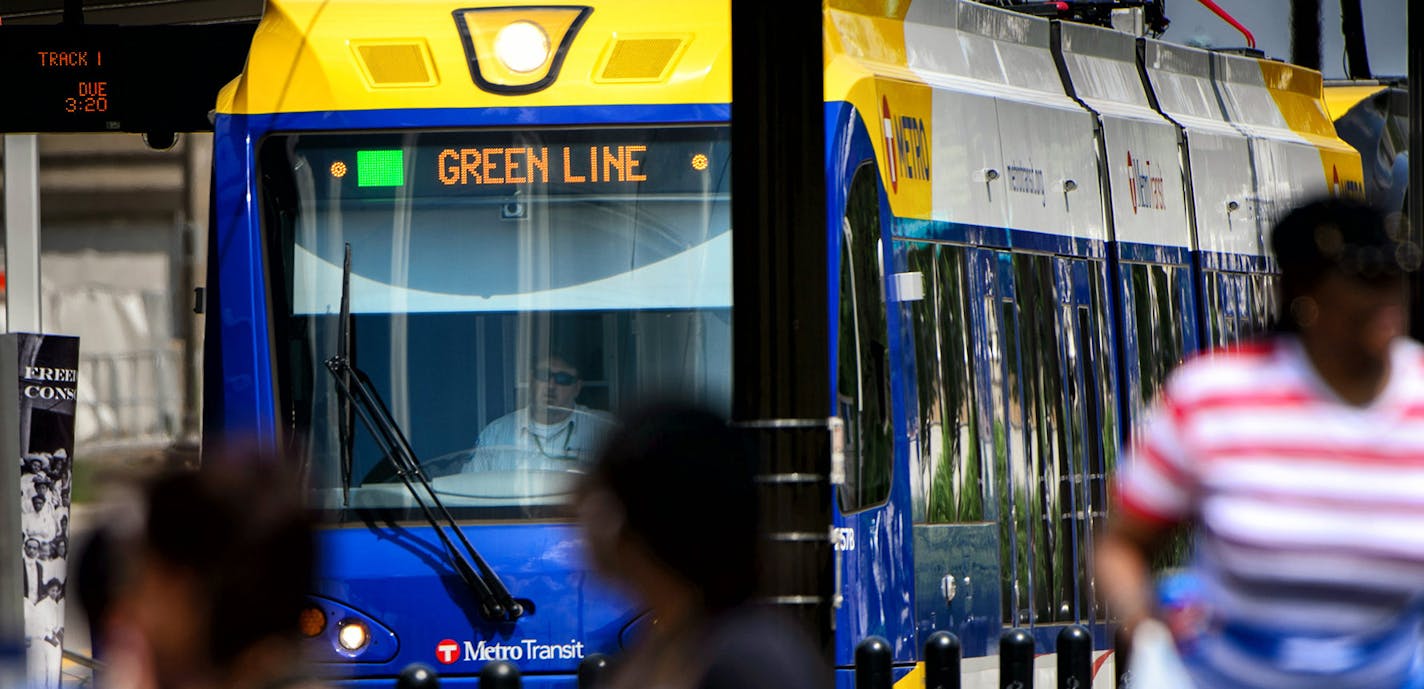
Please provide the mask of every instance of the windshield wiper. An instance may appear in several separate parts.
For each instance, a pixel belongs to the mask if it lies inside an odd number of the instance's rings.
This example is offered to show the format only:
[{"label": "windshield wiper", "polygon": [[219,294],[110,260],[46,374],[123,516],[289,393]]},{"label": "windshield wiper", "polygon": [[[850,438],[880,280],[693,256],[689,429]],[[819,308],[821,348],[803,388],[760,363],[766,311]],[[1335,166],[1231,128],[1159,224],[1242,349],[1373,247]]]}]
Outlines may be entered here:
[{"label": "windshield wiper", "polygon": [[[353,427],[353,406],[349,397],[344,397],[342,409],[338,412],[338,439],[340,443],[340,468],[341,474],[343,507],[350,507],[349,494],[352,476],[354,438]],[[337,356],[349,362],[354,360],[352,350],[352,332],[350,306],[351,245],[345,242],[338,328]],[[349,386],[349,382],[343,378],[341,382]]]},{"label": "windshield wiper", "polygon": [[[524,612],[522,604],[514,600],[504,583],[473,546],[430,484],[411,446],[366,374],[340,355],[328,359],[325,364],[336,380],[336,390],[354,407],[357,414],[380,448],[438,536],[459,576],[476,594],[480,601],[481,614],[488,620],[496,622],[517,620]],[[454,532],[463,549],[457,549],[447,533],[446,528]],[[441,515],[438,520],[430,505]]]},{"label": "windshield wiper", "polygon": [[[351,323],[350,302],[351,251],[349,243],[345,247],[339,320],[340,339],[337,355],[326,360],[325,365],[334,377],[335,387],[344,402],[339,429],[342,445],[343,500],[349,502],[349,488],[351,476],[351,451],[354,438],[351,427],[352,412],[360,418],[437,535],[458,575],[479,599],[481,616],[492,622],[515,621],[524,614],[524,607],[512,597],[507,587],[470,542],[429,482],[412,447],[367,375],[350,360]],[[446,531],[446,526],[454,532],[464,550],[457,549]],[[425,498],[438,510],[443,520],[438,519]]]}]

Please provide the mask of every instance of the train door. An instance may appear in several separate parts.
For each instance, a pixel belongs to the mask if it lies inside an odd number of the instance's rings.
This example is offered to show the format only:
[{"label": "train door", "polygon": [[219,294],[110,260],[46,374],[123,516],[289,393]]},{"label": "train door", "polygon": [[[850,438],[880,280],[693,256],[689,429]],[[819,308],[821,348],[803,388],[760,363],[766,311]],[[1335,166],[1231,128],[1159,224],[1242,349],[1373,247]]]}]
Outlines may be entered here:
[{"label": "train door", "polygon": [[986,486],[999,526],[1002,619],[1006,625],[1033,628],[1041,650],[1052,650],[1059,623],[1095,623],[1100,617],[1094,603],[1091,555],[1093,529],[1105,513],[1106,479],[1113,466],[1118,435],[1113,359],[1108,337],[1103,263],[1038,254],[980,251],[974,260],[979,284],[984,290],[975,306],[975,321],[983,336],[979,353],[981,404],[993,450]]},{"label": "train door", "polygon": [[987,500],[987,464],[994,455],[995,442],[991,434],[983,432],[979,380],[983,374],[975,347],[984,341],[971,325],[970,310],[981,291],[970,280],[972,250],[962,246],[904,242],[897,253],[909,278],[924,286],[921,298],[898,303],[908,330],[908,374],[913,390],[906,393],[910,439],[909,471],[915,569],[917,648],[935,631],[950,631],[960,639],[965,657],[987,656],[1001,628],[999,537],[993,504]]},{"label": "train door", "polygon": [[[1105,619],[1097,604],[1092,554],[1094,537],[1104,524],[1108,502],[1108,478],[1114,469],[1120,435],[1114,362],[1116,358],[1110,338],[1111,318],[1107,306],[1106,266],[1100,261],[1079,259],[1059,260],[1059,298],[1058,302],[1065,413],[1069,449],[1060,470],[1059,492],[1064,495],[1066,511],[1057,516],[1071,542],[1074,585],[1071,592],[1071,622],[1090,625]],[[1059,621],[1069,622],[1069,598],[1065,595],[1059,605]],[[1095,635],[1102,639],[1102,629],[1095,629]]]},{"label": "train door", "polygon": [[887,242],[881,229],[888,214],[875,166],[867,164],[854,171],[849,186],[834,270],[837,281],[837,309],[833,351],[835,413],[845,424],[845,478],[836,493],[837,564],[841,599],[837,613],[837,663],[850,664],[856,642],[876,634],[890,641],[896,660],[910,661],[915,655],[910,596],[908,486],[902,416],[894,409],[901,375],[891,371],[891,362],[900,360],[899,330],[900,312],[887,308]]}]

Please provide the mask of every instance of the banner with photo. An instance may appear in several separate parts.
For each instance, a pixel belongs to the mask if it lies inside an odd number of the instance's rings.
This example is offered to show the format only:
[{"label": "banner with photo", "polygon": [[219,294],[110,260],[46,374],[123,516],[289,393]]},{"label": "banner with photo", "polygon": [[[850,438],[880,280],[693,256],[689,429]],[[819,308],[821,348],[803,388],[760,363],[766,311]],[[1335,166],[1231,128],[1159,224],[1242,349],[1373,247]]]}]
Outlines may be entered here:
[{"label": "banner with photo", "polygon": [[26,649],[26,672],[31,688],[59,689],[64,635],[64,606],[67,578],[67,570],[79,342],[77,337],[20,333],[0,336],[0,446],[19,462],[19,581],[22,597],[24,645]]}]

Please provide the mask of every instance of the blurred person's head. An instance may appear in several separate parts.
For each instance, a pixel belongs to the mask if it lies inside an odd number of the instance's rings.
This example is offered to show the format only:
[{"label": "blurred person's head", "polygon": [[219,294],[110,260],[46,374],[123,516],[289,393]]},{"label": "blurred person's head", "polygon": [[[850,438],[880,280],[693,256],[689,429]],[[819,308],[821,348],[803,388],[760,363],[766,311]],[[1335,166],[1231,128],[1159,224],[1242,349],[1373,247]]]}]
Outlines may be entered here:
[{"label": "blurred person's head", "polygon": [[570,357],[559,353],[553,353],[535,363],[531,377],[531,412],[535,420],[541,423],[558,423],[569,417],[575,406],[576,400],[582,389],[582,379],[578,367],[570,361]]},{"label": "blurred person's head", "polygon": [[31,497],[31,506],[35,512],[39,512],[43,510],[47,501],[46,497],[38,492]]},{"label": "blurred person's head", "polygon": [[24,541],[23,551],[26,558],[33,559],[38,558],[40,551],[40,540],[33,538],[29,538]]},{"label": "blurred person's head", "polygon": [[43,594],[54,601],[63,600],[65,589],[64,583],[56,578],[52,578],[44,585]]},{"label": "blurred person's head", "polygon": [[283,666],[295,653],[298,620],[313,578],[315,554],[311,525],[296,488],[296,477],[284,472],[278,463],[235,454],[195,472],[176,473],[158,478],[150,485],[141,552],[124,609],[151,649],[153,668],[161,686],[178,678],[206,677],[221,684],[225,678],[288,671]]},{"label": "blurred person's head", "polygon": [[752,457],[740,435],[717,414],[678,402],[646,407],[622,418],[622,424],[609,438],[578,494],[577,509],[592,559],[598,570],[634,593],[655,609],[666,603],[686,606],[691,614],[712,613],[747,602],[757,586],[759,512]]},{"label": "blurred person's head", "polygon": [[1384,361],[1392,341],[1407,332],[1406,286],[1408,274],[1419,267],[1419,248],[1402,236],[1403,228],[1376,209],[1363,203],[1342,198],[1328,198],[1306,204],[1285,215],[1271,236],[1271,245],[1281,268],[1280,286],[1281,302],[1276,329],[1298,334],[1304,341],[1334,355],[1358,360]]}]

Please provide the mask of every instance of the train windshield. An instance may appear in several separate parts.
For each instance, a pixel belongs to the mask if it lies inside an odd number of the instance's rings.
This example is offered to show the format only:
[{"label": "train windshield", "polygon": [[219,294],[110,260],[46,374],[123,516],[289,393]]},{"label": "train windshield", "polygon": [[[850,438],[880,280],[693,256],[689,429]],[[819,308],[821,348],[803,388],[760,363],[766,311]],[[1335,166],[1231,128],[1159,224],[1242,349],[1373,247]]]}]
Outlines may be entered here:
[{"label": "train windshield", "polygon": [[367,510],[409,512],[418,504],[323,362],[340,353],[367,375],[419,461],[435,492],[458,519],[566,518],[570,491],[614,426],[614,412],[636,399],[659,395],[687,396],[724,412],[730,407],[731,256],[729,134],[724,125],[644,128],[522,129],[384,133],[271,135],[258,154],[274,326],[277,400],[291,450],[306,468],[314,505],[354,519]]}]

